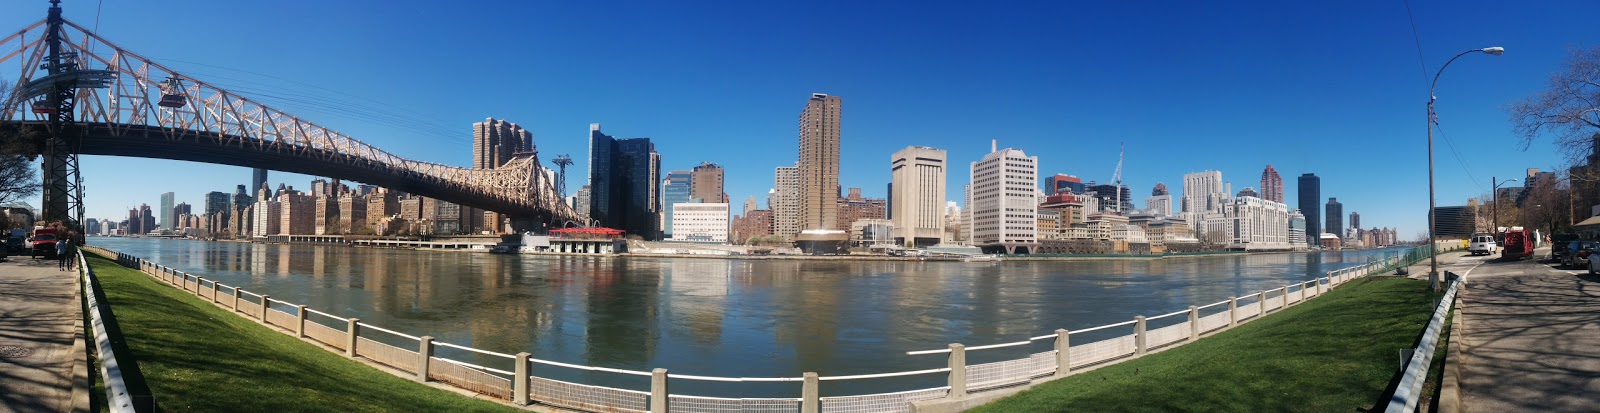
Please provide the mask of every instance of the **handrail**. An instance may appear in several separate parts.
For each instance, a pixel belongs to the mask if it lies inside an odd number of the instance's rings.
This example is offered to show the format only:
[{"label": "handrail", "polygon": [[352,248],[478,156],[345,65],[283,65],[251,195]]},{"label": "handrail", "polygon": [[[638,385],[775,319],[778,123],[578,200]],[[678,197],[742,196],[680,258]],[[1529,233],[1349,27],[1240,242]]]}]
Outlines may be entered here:
[{"label": "handrail", "polygon": [[592,366],[588,366],[565,363],[541,359],[529,358],[529,361],[535,362],[543,364],[570,368],[589,371],[598,371],[643,376],[652,376],[651,372],[636,371],[602,367]]},{"label": "handrail", "polygon": [[[334,319],[344,321],[348,321],[348,319],[343,317],[338,316],[320,311],[307,307],[306,310],[308,312],[320,315]],[[439,344],[444,344],[443,342]]]},{"label": "handrail", "polygon": [[901,372],[873,374],[838,376],[829,376],[819,377],[818,380],[823,381],[848,380],[882,378],[938,373],[948,372],[953,369],[947,367],[941,368]]},{"label": "handrail", "polygon": [[466,351],[473,352],[485,355],[494,356],[505,358],[516,359],[515,355],[484,350],[471,347],[436,341],[434,344],[442,346],[454,348]]},{"label": "handrail", "polygon": [[371,329],[414,340],[420,340],[420,337],[382,328],[362,322],[358,322],[358,325],[365,329]]},{"label": "handrail", "polygon": [[1105,325],[1077,330],[1073,330],[1069,331],[1069,334],[1075,334],[1091,332],[1111,328],[1136,324],[1137,320],[1128,321],[1112,324]]},{"label": "handrail", "polygon": [[110,411],[121,413],[136,413],[132,395],[123,376],[119,362],[113,348],[105,326],[105,319],[110,316],[106,304],[102,303],[94,287],[98,283],[93,271],[82,254],[78,253],[77,259],[81,275],[79,288],[86,302],[100,367],[100,374],[103,380]]},{"label": "handrail", "polygon": [[799,382],[805,380],[801,377],[788,377],[766,378],[744,377],[730,377],[704,376],[680,374],[670,374],[666,375],[670,378],[676,378],[692,380],[727,382]]}]

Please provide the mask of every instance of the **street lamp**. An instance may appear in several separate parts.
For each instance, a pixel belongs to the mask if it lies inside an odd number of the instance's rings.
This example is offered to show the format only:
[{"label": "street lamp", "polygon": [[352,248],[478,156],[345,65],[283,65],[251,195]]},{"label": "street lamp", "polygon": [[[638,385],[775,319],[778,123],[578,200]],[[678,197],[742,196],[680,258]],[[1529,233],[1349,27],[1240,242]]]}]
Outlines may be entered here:
[{"label": "street lamp", "polygon": [[1498,181],[1493,175],[1491,179],[1493,183],[1491,193],[1491,202],[1494,203],[1492,208],[1493,212],[1494,227],[1492,231],[1497,238],[1497,240],[1500,232],[1498,224],[1498,204],[1499,198],[1498,193],[1498,189],[1501,184],[1519,181],[1514,178],[1503,181]]},{"label": "street lamp", "polygon": [[1430,261],[1429,284],[1431,290],[1436,292],[1440,290],[1438,274],[1436,220],[1436,204],[1435,195],[1432,127],[1435,121],[1434,110],[1435,93],[1438,80],[1444,69],[1455,60],[1470,53],[1481,52],[1492,55],[1500,55],[1504,54],[1504,48],[1499,46],[1480,49],[1473,49],[1462,52],[1453,57],[1439,69],[1430,86],[1430,96],[1427,104],[1428,172],[1430,207],[1429,213]]}]

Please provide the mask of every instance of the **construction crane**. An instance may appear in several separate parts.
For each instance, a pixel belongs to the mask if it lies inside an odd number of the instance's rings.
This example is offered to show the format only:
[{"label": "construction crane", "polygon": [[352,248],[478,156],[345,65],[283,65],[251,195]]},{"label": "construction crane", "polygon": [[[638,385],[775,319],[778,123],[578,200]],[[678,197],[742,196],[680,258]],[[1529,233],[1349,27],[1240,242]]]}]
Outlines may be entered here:
[{"label": "construction crane", "polygon": [[1122,187],[1121,176],[1125,151],[1125,143],[1119,143],[1119,160],[1112,179],[1115,188],[1116,196],[1115,206],[1117,214],[1125,214],[1121,202],[1123,202],[1122,197],[1123,185]]},{"label": "construction crane", "polygon": [[567,196],[565,189],[566,178],[565,173],[566,167],[571,165],[575,162],[567,155],[563,154],[561,155],[557,155],[552,162],[558,167],[558,174],[557,181],[555,186],[558,193],[563,199]]}]

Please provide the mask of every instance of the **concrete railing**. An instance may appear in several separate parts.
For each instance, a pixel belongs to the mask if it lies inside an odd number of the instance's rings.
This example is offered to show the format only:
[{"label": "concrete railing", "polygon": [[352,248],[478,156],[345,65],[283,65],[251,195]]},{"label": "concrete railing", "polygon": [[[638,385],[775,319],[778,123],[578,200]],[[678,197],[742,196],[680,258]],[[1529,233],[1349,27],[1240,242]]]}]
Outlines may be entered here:
[{"label": "concrete railing", "polygon": [[1399,413],[1414,412],[1423,396],[1422,392],[1426,377],[1447,318],[1454,305],[1462,280],[1447,271],[1447,277],[1450,281],[1449,286],[1433,313],[1422,337],[1406,365],[1402,378],[1385,410],[1388,413]]},{"label": "concrete railing", "polygon": [[[1323,277],[1189,309],[1130,321],[1072,331],[1064,330],[1015,342],[969,347],[954,343],[944,349],[910,352],[914,354],[948,353],[947,367],[866,375],[822,376],[810,371],[796,377],[720,377],[670,373],[666,368],[643,371],[579,365],[534,358],[528,353],[506,354],[438,341],[429,336],[416,336],[383,328],[248,291],[128,255],[93,247],[87,247],[237,314],[260,321],[290,335],[311,340],[348,357],[368,360],[395,369],[395,373],[422,381],[441,382],[518,405],[542,404],[584,411],[607,412],[672,412],[707,413],[742,411],[821,413],[910,412],[913,402],[940,399],[952,400],[1109,365],[1187,343],[1320,295],[1337,286],[1380,269],[1398,260],[1393,257],[1331,272]],[[799,398],[723,398],[669,393],[669,383],[681,380],[730,383],[799,383]],[[828,396],[820,394],[820,382],[865,380],[946,373],[946,386],[875,394]],[[535,365],[649,378],[649,389],[626,389],[567,382],[530,373]],[[1019,359],[968,365],[965,352],[1025,345],[1042,340],[1054,340],[1054,349]],[[1128,327],[1132,334],[1081,344],[1069,342],[1072,335]],[[493,361],[473,363],[439,353],[443,350]],[[1148,328],[1151,323],[1164,327]]]},{"label": "concrete railing", "polygon": [[112,339],[108,334],[106,320],[111,318],[111,310],[99,294],[98,281],[92,268],[88,266],[84,257],[79,253],[76,258],[80,274],[79,287],[84,298],[89,320],[95,339],[95,348],[98,355],[99,373],[103,384],[109,411],[119,413],[133,413],[141,410],[151,411],[151,400],[142,399],[140,408],[135,409],[135,400],[126,383],[117,357],[111,344]]}]

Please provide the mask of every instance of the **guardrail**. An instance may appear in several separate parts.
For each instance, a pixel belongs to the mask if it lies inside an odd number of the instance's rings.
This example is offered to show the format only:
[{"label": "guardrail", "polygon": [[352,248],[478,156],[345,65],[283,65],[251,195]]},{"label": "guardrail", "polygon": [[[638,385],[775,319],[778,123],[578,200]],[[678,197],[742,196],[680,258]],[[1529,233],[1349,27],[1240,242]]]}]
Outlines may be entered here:
[{"label": "guardrail", "polygon": [[[520,405],[537,403],[571,409],[601,412],[667,412],[712,413],[738,411],[834,413],[910,412],[912,402],[937,399],[954,399],[1067,375],[1139,357],[1148,352],[1182,345],[1318,296],[1357,277],[1380,271],[1400,259],[1391,257],[1326,273],[1323,277],[1152,317],[1071,331],[1061,329],[1021,341],[969,347],[954,343],[945,349],[914,351],[910,355],[948,353],[947,367],[866,375],[822,376],[810,371],[798,377],[719,377],[669,373],[666,368],[643,371],[579,365],[534,358],[528,353],[505,354],[437,341],[433,337],[409,335],[230,286],[129,255],[95,247],[83,247],[98,252],[245,317],[255,319],[291,335],[309,339],[352,358],[365,359],[397,370],[422,382],[437,381]],[[723,398],[668,393],[670,380],[751,383],[800,383],[800,398]],[[819,391],[821,381],[847,381],[936,374],[947,374],[946,386],[866,395],[822,396]],[[595,371],[651,378],[648,391],[573,383],[531,374],[533,364],[583,371]],[[1019,359],[968,365],[965,352],[1020,346],[1053,338],[1055,348]],[[1082,344],[1071,343],[1071,335],[1133,326],[1130,334]],[[440,348],[475,354],[494,362],[494,367],[471,363],[436,353]],[[1150,322],[1167,325],[1149,330]],[[1186,313],[1188,318],[1170,321]]]},{"label": "guardrail", "polygon": [[98,280],[82,255],[78,254],[76,258],[79,269],[79,287],[85,300],[90,323],[94,336],[99,365],[99,372],[102,379],[109,411],[120,413],[133,413],[137,411],[134,405],[134,398],[127,386],[105,325],[105,320],[111,317],[111,311],[98,294]]},{"label": "guardrail", "polygon": [[[1422,397],[1422,391],[1446,318],[1455,304],[1455,299],[1462,281],[1458,277],[1452,279],[1444,295],[1437,306],[1421,339],[1411,355],[1401,380],[1385,411],[1389,413],[1398,413],[1415,412]],[[1447,272],[1447,277],[1453,277],[1453,274]]]}]

